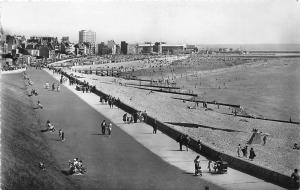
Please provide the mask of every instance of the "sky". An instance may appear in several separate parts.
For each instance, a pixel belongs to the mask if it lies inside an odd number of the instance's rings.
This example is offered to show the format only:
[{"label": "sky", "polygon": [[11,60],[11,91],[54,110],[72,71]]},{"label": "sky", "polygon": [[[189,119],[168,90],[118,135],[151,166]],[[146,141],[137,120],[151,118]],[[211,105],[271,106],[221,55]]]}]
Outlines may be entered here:
[{"label": "sky", "polygon": [[152,1],[150,0],[111,1],[107,0],[100,1],[85,1],[81,0],[71,1],[54,1],[33,0],[29,1],[5,1],[0,3],[1,21],[4,30],[12,34],[24,35],[27,37],[34,35],[43,36],[54,36],[60,38],[63,36],[69,36],[71,41],[75,42],[78,41],[79,30],[92,30],[96,32],[97,43],[113,39],[118,42],[125,40],[130,43],[150,41],[164,41],[170,43],[209,44],[277,44],[300,43],[300,1],[294,0],[188,0],[181,1],[161,0]]}]

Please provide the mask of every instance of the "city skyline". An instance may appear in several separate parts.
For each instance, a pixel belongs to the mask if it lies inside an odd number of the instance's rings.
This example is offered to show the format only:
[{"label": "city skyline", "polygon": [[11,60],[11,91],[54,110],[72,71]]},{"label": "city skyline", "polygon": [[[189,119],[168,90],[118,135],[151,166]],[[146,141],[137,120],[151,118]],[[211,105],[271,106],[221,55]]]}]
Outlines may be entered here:
[{"label": "city skyline", "polygon": [[298,21],[300,20],[300,4],[296,1],[272,1],[268,0],[262,1],[215,1],[202,0],[198,1],[174,1],[176,2],[164,1],[95,1],[81,2],[83,1],[55,2],[48,2],[44,1],[36,2],[1,2],[2,14],[1,22],[4,29],[12,34],[19,34],[27,37],[36,35],[41,36],[54,36],[60,38],[63,36],[70,36],[70,41],[78,42],[78,32],[81,30],[92,30],[96,32],[97,36],[96,43],[105,42],[112,39],[118,42],[125,41],[131,43],[150,41],[165,41],[169,43],[216,44],[279,44],[300,43],[300,25]]}]

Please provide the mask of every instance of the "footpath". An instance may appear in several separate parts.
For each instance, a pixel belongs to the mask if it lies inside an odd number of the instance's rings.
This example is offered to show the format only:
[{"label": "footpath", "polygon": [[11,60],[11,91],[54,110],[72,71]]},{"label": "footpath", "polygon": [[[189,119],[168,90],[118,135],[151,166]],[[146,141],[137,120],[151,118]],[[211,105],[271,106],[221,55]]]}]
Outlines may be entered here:
[{"label": "footpath", "polygon": [[[46,82],[52,83],[57,81],[43,70],[38,70],[29,68],[26,72],[34,84],[30,87],[38,91],[38,96],[31,96],[34,106],[39,100],[43,106],[43,109],[34,108],[42,131],[46,128],[45,121],[50,120],[57,130],[53,132],[48,131],[43,133],[45,142],[49,145],[49,149],[53,155],[52,159],[58,164],[56,168],[48,162],[45,163],[47,170],[51,168],[58,172],[62,172],[69,181],[76,183],[80,188],[77,189],[98,190],[102,189],[127,190],[181,190],[185,189],[194,190],[203,190],[207,187],[214,190],[218,190],[222,188],[205,180],[185,173],[176,167],[166,162],[139,143],[131,136],[120,128],[111,120],[106,116],[96,110],[84,101],[65,86],[61,85],[59,91],[43,88]],[[83,161],[83,166],[87,168],[87,172],[83,175],[69,175],[67,171],[69,171],[68,160],[78,158]],[[112,136],[101,134],[100,122],[105,119],[113,124]],[[65,142],[60,142],[58,135],[58,129],[62,129],[65,133]],[[104,113],[109,109],[107,105],[102,107]]]},{"label": "footpath", "polygon": [[[75,89],[76,85],[70,86],[68,82],[64,82],[64,86],[66,87],[84,101],[97,111],[105,116],[109,120],[114,121],[115,125],[112,130],[112,137],[114,134],[114,128],[117,127],[121,129],[134,138],[138,142],[145,147],[158,156],[166,162],[178,168],[183,171],[183,175],[190,175],[190,177],[194,177],[194,163],[193,161],[198,154],[191,150],[186,151],[184,146],[182,151],[179,150],[179,144],[168,136],[157,130],[157,134],[153,134],[153,128],[145,123],[135,123],[127,124],[123,123],[122,118],[124,111],[115,107],[111,109],[108,104],[103,104],[99,102],[99,97],[92,93],[84,93]],[[203,156],[200,156],[200,164],[203,172],[203,176],[198,176],[197,178],[220,186],[225,189],[248,190],[254,189],[267,190],[279,190],[283,188],[247,174],[238,171],[228,167],[228,173],[224,174],[212,174],[207,170],[208,163],[208,159]],[[53,74],[51,70],[45,69],[48,73],[58,80],[60,79],[60,74]]]}]

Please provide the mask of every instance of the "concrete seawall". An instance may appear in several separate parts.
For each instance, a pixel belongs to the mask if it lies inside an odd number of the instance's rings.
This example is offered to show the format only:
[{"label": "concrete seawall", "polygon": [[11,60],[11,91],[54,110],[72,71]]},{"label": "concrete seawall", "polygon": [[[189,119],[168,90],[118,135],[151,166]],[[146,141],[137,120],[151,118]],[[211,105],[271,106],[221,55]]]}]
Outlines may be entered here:
[{"label": "concrete seawall", "polygon": [[[260,166],[254,164],[249,161],[238,158],[221,152],[216,150],[208,145],[202,143],[201,153],[198,148],[196,139],[191,138],[190,144],[189,146],[192,150],[209,158],[212,160],[216,159],[217,155],[220,155],[224,161],[228,162],[229,166],[235,169],[251,175],[259,178],[264,180],[289,189],[295,189],[296,185],[294,181],[290,177]],[[178,136],[182,134],[182,133],[157,120],[156,119],[156,124],[159,130],[173,139],[176,140]],[[128,113],[132,114],[138,111],[140,111],[120,101],[116,103],[116,106]],[[99,96],[107,96],[109,95],[99,90],[91,88],[93,93]],[[150,116],[147,116],[146,123],[153,127],[155,119]],[[83,84],[83,82],[71,76],[64,72],[63,71],[63,75],[74,80],[79,84]]]}]

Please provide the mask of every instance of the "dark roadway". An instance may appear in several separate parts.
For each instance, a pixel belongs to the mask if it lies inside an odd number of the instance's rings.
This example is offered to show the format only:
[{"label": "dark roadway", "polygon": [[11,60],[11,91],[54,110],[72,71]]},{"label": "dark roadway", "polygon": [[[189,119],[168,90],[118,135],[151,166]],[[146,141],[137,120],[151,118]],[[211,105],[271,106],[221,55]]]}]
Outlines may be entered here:
[{"label": "dark roadway", "polygon": [[88,171],[85,175],[77,176],[69,176],[70,180],[74,180],[80,185],[82,189],[128,189],[132,190],[137,189],[165,189],[195,189],[200,190],[207,186],[211,189],[221,189],[189,173],[188,174],[169,164],[137,142],[136,140],[117,127],[113,127],[113,132],[111,137],[100,135],[100,124],[105,117],[96,111],[65,87],[61,85],[61,92],[52,91],[42,88],[47,81],[51,84],[56,80],[43,70],[28,69],[27,73],[34,83],[33,88],[38,90],[39,96],[32,97],[35,104],[39,98],[45,109],[35,109],[39,114],[41,122],[41,129],[45,128],[46,121],[49,119],[55,126],[58,131],[59,128],[64,129],[66,140],[63,142],[58,141],[58,132],[48,132],[44,134],[57,161],[62,170],[68,170],[68,160],[77,157],[82,160]]}]

